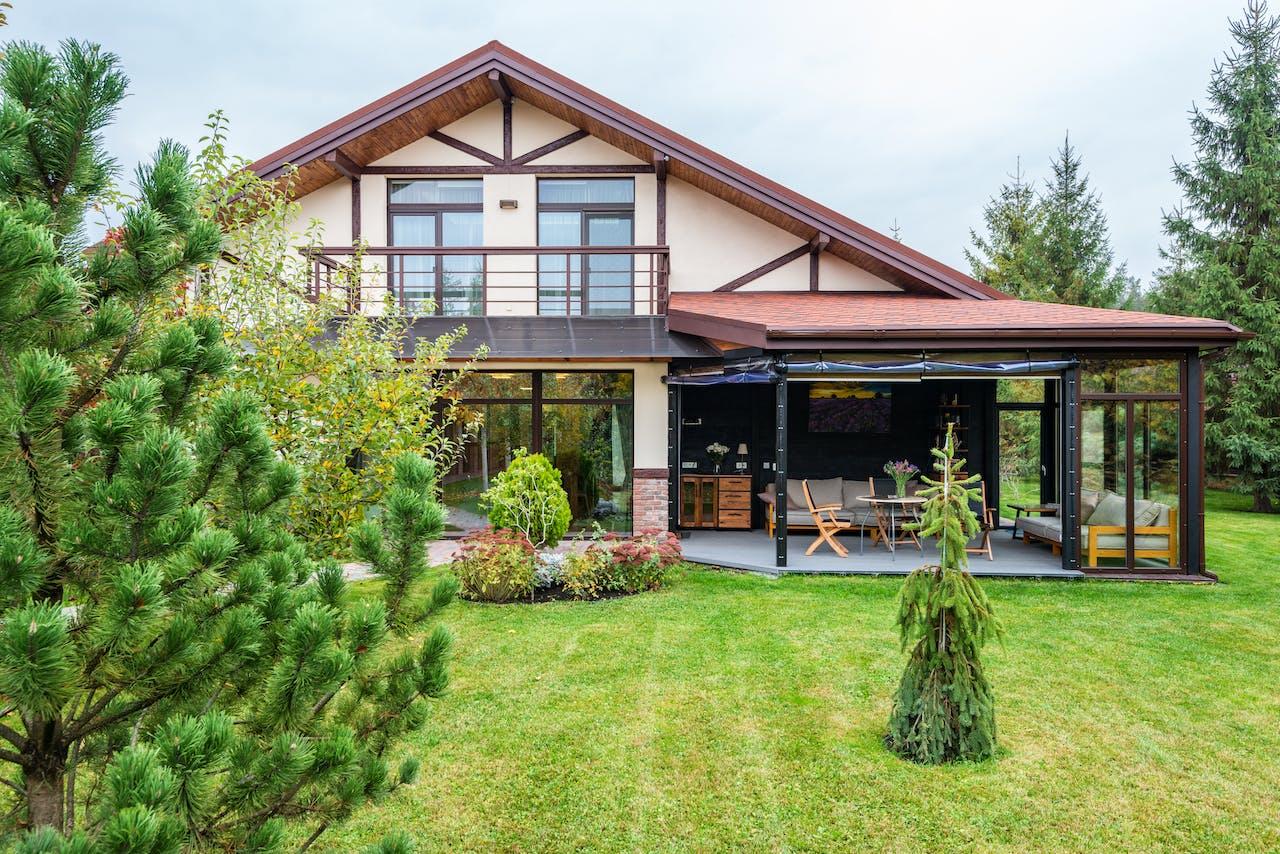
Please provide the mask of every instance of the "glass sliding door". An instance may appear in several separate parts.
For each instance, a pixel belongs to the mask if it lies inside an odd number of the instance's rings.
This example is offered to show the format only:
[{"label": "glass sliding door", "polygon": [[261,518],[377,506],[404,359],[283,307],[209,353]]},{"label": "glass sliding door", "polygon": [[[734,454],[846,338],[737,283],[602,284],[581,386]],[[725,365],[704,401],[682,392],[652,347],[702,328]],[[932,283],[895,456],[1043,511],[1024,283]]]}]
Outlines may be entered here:
[{"label": "glass sliding door", "polygon": [[[634,244],[634,181],[630,179],[574,179],[540,179],[538,183],[538,242],[540,246],[586,247],[625,247]],[[572,252],[540,255],[538,264],[539,296],[539,314],[554,315],[628,315],[633,313],[634,256],[630,254]]]},{"label": "glass sliding door", "polygon": [[1082,395],[1079,420],[1080,451],[1079,546],[1082,566],[1088,569],[1111,570],[1166,571],[1181,565],[1182,433],[1181,363],[1176,361],[1123,361],[1086,362],[1082,371]]},{"label": "glass sliding door", "polygon": [[[391,246],[422,248],[435,247],[478,247],[483,245],[482,185],[480,179],[389,181],[388,232]],[[389,257],[390,289],[400,299],[403,309],[409,313],[455,316],[478,316],[484,314],[484,256],[479,254],[457,255],[407,254]]]}]

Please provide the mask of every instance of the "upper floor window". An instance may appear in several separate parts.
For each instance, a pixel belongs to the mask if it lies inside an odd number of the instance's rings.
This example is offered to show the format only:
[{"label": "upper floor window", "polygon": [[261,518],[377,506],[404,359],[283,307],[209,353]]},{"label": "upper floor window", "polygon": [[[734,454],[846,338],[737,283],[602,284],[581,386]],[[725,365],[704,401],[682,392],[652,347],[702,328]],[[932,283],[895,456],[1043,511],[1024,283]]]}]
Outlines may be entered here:
[{"label": "upper floor window", "polygon": [[[630,179],[557,178],[538,180],[538,245],[545,246],[626,247],[634,244],[634,181]],[[634,255],[620,253],[578,253],[539,255],[539,314],[602,315],[632,314]]]},{"label": "upper floor window", "polygon": [[[478,247],[483,245],[482,179],[389,181],[388,190],[388,227],[389,245],[403,247]],[[435,313],[454,317],[484,314],[484,255],[456,254],[392,255],[389,259],[390,285],[406,310],[420,312],[433,304]]]}]

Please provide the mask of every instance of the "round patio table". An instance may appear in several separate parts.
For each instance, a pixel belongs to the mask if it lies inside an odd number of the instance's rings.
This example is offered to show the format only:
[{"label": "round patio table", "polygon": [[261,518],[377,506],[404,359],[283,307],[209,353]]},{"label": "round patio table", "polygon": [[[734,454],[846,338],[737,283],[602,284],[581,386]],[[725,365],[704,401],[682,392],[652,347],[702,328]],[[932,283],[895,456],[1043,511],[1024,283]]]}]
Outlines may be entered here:
[{"label": "round patio table", "polygon": [[[896,510],[911,511],[914,517],[914,510],[924,504],[926,499],[918,496],[881,496],[865,495],[855,497],[860,501],[870,504],[876,515],[878,528],[892,556],[896,560],[897,531],[896,522],[900,514]],[[917,538],[912,536],[900,542],[914,542],[918,549],[922,549]],[[860,539],[860,553],[862,543]]]}]

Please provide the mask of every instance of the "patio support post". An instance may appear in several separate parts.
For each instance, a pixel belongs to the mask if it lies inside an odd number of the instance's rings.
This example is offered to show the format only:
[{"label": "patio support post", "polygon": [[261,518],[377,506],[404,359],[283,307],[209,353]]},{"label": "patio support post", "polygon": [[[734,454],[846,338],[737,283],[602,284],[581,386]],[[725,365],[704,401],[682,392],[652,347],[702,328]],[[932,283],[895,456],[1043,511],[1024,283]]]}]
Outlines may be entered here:
[{"label": "patio support post", "polygon": [[786,365],[784,361],[778,360],[776,367],[778,375],[775,385],[775,541],[776,552],[775,565],[779,569],[787,566],[787,423],[788,419]]},{"label": "patio support post", "polygon": [[681,449],[682,395],[680,385],[669,383],[667,387],[668,407],[668,531],[677,531],[679,518],[679,484]]},{"label": "patio support post", "polygon": [[1186,415],[1186,500],[1189,506],[1183,514],[1186,521],[1186,534],[1184,540],[1185,572],[1193,575],[1202,573],[1205,567],[1204,554],[1205,537],[1204,530],[1204,427],[1203,364],[1198,351],[1188,355],[1187,370],[1187,384],[1184,404]]},{"label": "patio support post", "polygon": [[1080,570],[1078,517],[1079,459],[1079,399],[1080,367],[1074,366],[1064,370],[1061,386],[1062,395],[1061,404],[1062,469],[1060,473],[1061,479],[1062,555],[1062,567],[1067,570]]}]

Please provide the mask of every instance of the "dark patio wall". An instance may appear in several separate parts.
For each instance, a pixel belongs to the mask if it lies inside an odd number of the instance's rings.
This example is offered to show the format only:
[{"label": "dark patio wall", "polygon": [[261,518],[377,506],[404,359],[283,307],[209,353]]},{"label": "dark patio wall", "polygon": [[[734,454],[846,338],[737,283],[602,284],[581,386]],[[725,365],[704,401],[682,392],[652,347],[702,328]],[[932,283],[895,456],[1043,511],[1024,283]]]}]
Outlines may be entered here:
[{"label": "dark patio wall", "polygon": [[[907,458],[929,473],[933,461],[929,451],[936,438],[941,397],[950,403],[957,394],[969,425],[966,435],[970,473],[994,474],[992,418],[995,390],[995,380],[937,381],[894,384],[890,433],[883,435],[855,435],[808,432],[808,384],[799,382],[788,383],[788,412],[789,476],[799,478],[853,478],[882,477],[885,461]],[[695,462],[697,469],[680,468],[682,473],[709,472],[713,469],[704,447],[718,440],[732,449],[722,471],[733,472],[738,444],[745,441],[749,448],[749,469],[753,477],[753,491],[758,492],[773,479],[774,387],[766,384],[684,387],[682,463]],[[758,502],[753,502],[753,524],[762,525],[762,512]]]}]

